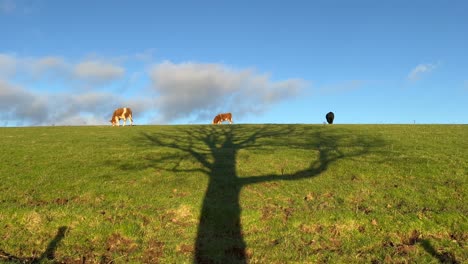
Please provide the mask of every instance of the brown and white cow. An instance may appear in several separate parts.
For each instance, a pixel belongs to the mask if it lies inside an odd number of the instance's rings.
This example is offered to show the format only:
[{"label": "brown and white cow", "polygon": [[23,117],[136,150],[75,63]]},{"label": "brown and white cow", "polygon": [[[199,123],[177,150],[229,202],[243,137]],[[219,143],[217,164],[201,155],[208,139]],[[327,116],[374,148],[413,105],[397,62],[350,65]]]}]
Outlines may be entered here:
[{"label": "brown and white cow", "polygon": [[113,113],[112,117],[110,121],[112,124],[112,126],[119,126],[120,124],[120,119],[123,119],[123,126],[127,125],[126,124],[126,119],[128,118],[130,121],[130,125],[133,125],[132,112],[133,111],[129,108],[117,108]]},{"label": "brown and white cow", "polygon": [[224,121],[229,121],[230,124],[232,124],[232,114],[230,113],[222,113],[215,116],[215,117],[212,123],[213,124],[220,124]]}]

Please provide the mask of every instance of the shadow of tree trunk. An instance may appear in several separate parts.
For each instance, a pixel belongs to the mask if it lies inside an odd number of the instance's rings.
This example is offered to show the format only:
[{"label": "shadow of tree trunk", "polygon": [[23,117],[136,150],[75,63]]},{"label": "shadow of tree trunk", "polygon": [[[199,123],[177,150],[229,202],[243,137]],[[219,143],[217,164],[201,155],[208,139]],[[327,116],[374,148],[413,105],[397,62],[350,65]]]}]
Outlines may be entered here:
[{"label": "shadow of tree trunk", "polygon": [[[173,148],[181,151],[193,157],[202,164],[209,180],[202,205],[195,247],[194,263],[247,263],[246,246],[242,233],[241,221],[240,192],[244,186],[259,183],[275,181],[289,181],[315,177],[321,174],[333,163],[341,159],[364,155],[369,151],[369,147],[381,144],[381,140],[368,137],[357,137],[347,144],[359,147],[357,151],[345,155],[340,148],[339,142],[343,140],[342,135],[331,133],[324,127],[315,128],[314,132],[310,133],[310,142],[301,144],[295,143],[279,142],[277,147],[282,147],[301,148],[319,152],[318,159],[311,161],[308,167],[290,174],[275,174],[251,177],[239,177],[236,168],[236,158],[239,150],[244,149],[259,147],[258,139],[267,138],[285,138],[297,136],[299,132],[295,132],[295,126],[286,125],[282,126],[262,126],[248,136],[239,126],[232,125],[228,126],[207,126],[189,129],[184,136],[144,133],[143,138],[155,146]],[[203,142],[210,151],[212,159],[210,159],[195,146],[194,142]],[[167,139],[172,139],[172,143],[168,143]],[[172,170],[177,172],[177,167]]]},{"label": "shadow of tree trunk", "polygon": [[15,256],[0,250],[0,260],[4,260],[9,262],[18,263],[41,263],[46,260],[53,261],[55,260],[55,253],[61,241],[65,236],[68,227],[62,225],[58,230],[54,238],[50,242],[44,252],[37,258],[23,258]]},{"label": "shadow of tree trunk", "polygon": [[[209,146],[212,151],[214,160],[211,166],[210,164],[209,182],[202,205],[201,214],[195,247],[195,262],[202,263],[220,262],[227,263],[233,262],[242,263],[246,262],[245,249],[245,244],[241,232],[240,218],[241,210],[239,203],[239,198],[242,184],[237,176],[235,164],[236,155],[239,148],[234,144],[232,130],[226,130],[224,133],[225,139],[217,149],[215,145],[216,141],[205,139],[205,143]],[[211,139],[216,138],[212,136]]]}]

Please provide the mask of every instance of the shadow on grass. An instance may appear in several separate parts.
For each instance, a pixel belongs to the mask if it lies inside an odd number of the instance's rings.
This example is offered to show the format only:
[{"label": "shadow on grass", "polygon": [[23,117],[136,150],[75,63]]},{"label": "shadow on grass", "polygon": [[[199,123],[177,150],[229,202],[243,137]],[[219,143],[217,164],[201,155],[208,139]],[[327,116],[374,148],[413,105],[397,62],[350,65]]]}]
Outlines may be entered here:
[{"label": "shadow on grass", "polygon": [[461,262],[458,262],[453,254],[449,252],[439,253],[431,244],[429,240],[424,239],[419,241],[419,242],[424,249],[424,250],[430,254],[435,258],[441,263],[453,264],[457,264]]},{"label": "shadow on grass", "polygon": [[65,234],[68,229],[69,228],[65,226],[61,226],[58,230],[55,236],[48,245],[44,252],[40,256],[36,258],[23,258],[15,256],[3,251],[0,248],[0,261],[6,261],[10,263],[41,263],[46,260],[51,261],[55,261],[55,253],[58,246],[61,241],[65,236]]},{"label": "shadow on grass", "polygon": [[[241,189],[248,185],[274,181],[291,181],[315,177],[326,171],[331,164],[341,159],[350,158],[365,155],[371,147],[379,147],[384,141],[371,137],[339,133],[337,129],[315,126],[308,129],[291,125],[267,125],[252,127],[246,126],[230,125],[228,126],[195,126],[181,129],[177,134],[169,134],[161,132],[149,133],[143,133],[139,141],[146,147],[150,146],[171,148],[185,154],[149,159],[145,161],[146,166],[159,169],[168,169],[165,164],[170,162],[178,164],[185,158],[193,157],[202,165],[202,169],[187,170],[176,165],[169,170],[175,172],[201,171],[209,177],[209,181],[202,205],[195,247],[194,263],[246,263],[248,259],[240,221],[241,211],[239,202]],[[239,151],[243,149],[259,149],[265,146],[269,147],[294,148],[318,152],[318,159],[310,161],[309,166],[296,172],[287,174],[282,173],[247,177],[238,177],[236,170],[236,158]],[[125,169],[136,169],[132,166],[121,165]],[[346,155],[342,149],[347,148]],[[305,139],[306,143],[297,139]]]}]

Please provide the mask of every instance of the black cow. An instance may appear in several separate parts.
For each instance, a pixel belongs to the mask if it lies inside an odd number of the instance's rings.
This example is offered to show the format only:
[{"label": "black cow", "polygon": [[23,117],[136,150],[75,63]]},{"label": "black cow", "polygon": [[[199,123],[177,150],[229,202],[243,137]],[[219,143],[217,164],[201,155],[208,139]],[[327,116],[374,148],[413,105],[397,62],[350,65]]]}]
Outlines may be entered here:
[{"label": "black cow", "polygon": [[326,114],[326,119],[329,124],[333,124],[334,117],[334,113],[332,112],[330,112]]}]

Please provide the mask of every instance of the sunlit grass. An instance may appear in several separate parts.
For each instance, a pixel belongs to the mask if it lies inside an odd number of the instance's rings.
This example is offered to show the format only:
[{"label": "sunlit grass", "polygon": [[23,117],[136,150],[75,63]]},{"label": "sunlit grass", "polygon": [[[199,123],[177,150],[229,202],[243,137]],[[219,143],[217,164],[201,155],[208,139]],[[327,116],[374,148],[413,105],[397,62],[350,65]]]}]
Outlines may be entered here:
[{"label": "sunlit grass", "polygon": [[[318,262],[340,263],[399,262],[426,263],[467,261],[468,208],[466,204],[468,169],[468,125],[231,125],[213,126],[192,125],[188,126],[66,127],[0,128],[0,261],[24,262],[135,263],[186,263],[195,261],[240,262],[245,259],[253,263]],[[223,234],[211,234],[215,230]]]}]

